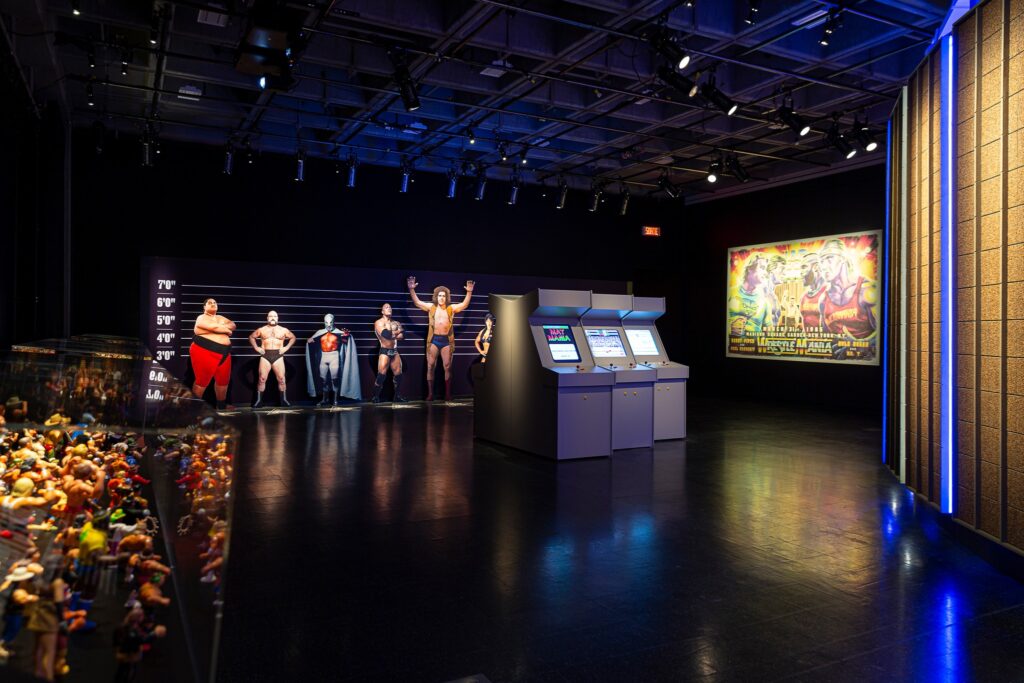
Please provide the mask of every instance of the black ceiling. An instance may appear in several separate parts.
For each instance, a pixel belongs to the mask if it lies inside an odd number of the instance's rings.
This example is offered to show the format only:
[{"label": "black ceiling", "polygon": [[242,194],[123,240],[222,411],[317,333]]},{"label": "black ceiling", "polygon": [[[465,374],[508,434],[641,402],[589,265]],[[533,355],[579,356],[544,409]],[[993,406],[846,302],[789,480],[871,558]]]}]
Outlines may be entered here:
[{"label": "black ceiling", "polygon": [[[337,0],[330,2],[80,0],[0,0],[4,30],[35,108],[54,102],[75,126],[139,132],[149,129],[163,140],[187,140],[274,153],[358,158],[360,162],[443,172],[478,173],[504,179],[517,172],[525,182],[565,182],[578,187],[607,183],[613,192],[626,185],[633,193],[658,192],[662,176],[697,201],[882,161],[882,151],[845,158],[827,138],[834,120],[846,135],[857,120],[868,123],[884,142],[884,125],[898,89],[923,56],[950,4],[928,0],[866,0],[862,2],[699,0],[691,8],[682,0]],[[293,84],[281,90],[260,90],[257,67],[239,67],[239,47],[255,27],[276,23],[273,28],[291,28]],[[663,82],[657,71],[668,64],[657,39],[670,39],[693,57],[681,74],[699,83],[713,82],[740,106],[731,117],[712,105],[709,93],[692,98]],[[405,62],[422,106],[410,114],[398,94],[395,61]],[[751,177],[744,185],[736,176],[742,172],[723,164],[721,181],[712,185],[705,179],[711,162],[733,156]],[[802,139],[778,119],[778,109],[789,105],[813,127]],[[821,45],[831,10],[834,30]]]}]

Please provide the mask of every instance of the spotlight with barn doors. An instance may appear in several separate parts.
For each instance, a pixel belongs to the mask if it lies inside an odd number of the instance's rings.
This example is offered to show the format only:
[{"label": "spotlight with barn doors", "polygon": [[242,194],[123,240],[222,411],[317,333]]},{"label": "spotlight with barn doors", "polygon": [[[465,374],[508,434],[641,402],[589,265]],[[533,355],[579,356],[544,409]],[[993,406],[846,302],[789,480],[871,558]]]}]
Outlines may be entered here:
[{"label": "spotlight with barn doors", "polygon": [[409,71],[405,53],[397,48],[388,51],[388,55],[394,68],[393,77],[398,87],[400,97],[407,112],[412,112],[420,109],[420,103],[416,86]]},{"label": "spotlight with barn doors", "polygon": [[517,170],[514,169],[510,179],[510,189],[507,203],[512,207],[516,204],[521,184],[521,178]]},{"label": "spotlight with barn doors", "polygon": [[558,186],[558,192],[556,204],[556,209],[562,210],[566,204],[569,187],[564,177],[559,177]]},{"label": "spotlight with barn doors", "polygon": [[672,37],[670,37],[666,31],[662,30],[654,34],[651,39],[651,43],[657,52],[663,57],[676,69],[681,70],[687,67],[690,61],[690,55],[683,50]]},{"label": "spotlight with barn doors", "polygon": [[403,158],[400,169],[401,174],[400,177],[400,184],[399,189],[400,193],[407,193],[409,183],[412,177],[412,166],[407,158]]},{"label": "spotlight with barn doors", "polygon": [[454,169],[449,169],[446,175],[447,181],[447,186],[446,199],[455,199],[457,191],[458,174],[456,170]]},{"label": "spotlight with barn doors", "polygon": [[481,201],[484,199],[486,189],[487,181],[486,168],[482,166],[477,170],[476,179],[476,183],[474,196],[474,200]]},{"label": "spotlight with barn doors", "polygon": [[827,141],[847,159],[851,159],[856,155],[857,151],[842,132],[839,127],[838,120],[835,120],[827,133]]},{"label": "spotlight with barn doors", "polygon": [[660,190],[664,191],[666,195],[673,199],[677,198],[681,195],[679,188],[674,185],[669,178],[667,171],[663,171],[658,181],[658,186]]}]

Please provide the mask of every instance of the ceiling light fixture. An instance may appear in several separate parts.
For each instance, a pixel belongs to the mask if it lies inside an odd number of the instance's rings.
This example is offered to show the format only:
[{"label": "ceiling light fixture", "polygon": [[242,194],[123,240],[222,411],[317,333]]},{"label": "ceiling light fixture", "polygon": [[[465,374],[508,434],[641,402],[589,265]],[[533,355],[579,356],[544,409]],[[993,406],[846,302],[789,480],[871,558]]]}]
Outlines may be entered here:
[{"label": "ceiling light fixture", "polygon": [[446,199],[456,199],[458,175],[457,171],[454,169],[449,169],[446,175],[448,183],[446,195]]},{"label": "ceiling light fixture", "polygon": [[730,154],[725,157],[725,164],[727,168],[734,177],[742,183],[746,183],[752,178],[743,166],[735,154]]},{"label": "ceiling light fixture", "polygon": [[358,159],[354,153],[350,153],[346,161],[346,188],[355,188],[357,175]]},{"label": "ceiling light fixture", "polygon": [[738,104],[718,89],[713,76],[699,87],[702,97],[728,116],[734,115],[738,108]]},{"label": "ceiling light fixture", "polygon": [[296,154],[296,166],[294,178],[294,182],[304,182],[305,152],[300,149]]},{"label": "ceiling light fixture", "polygon": [[74,16],[81,16],[81,6],[80,0],[71,0],[71,6],[72,12]]},{"label": "ceiling light fixture", "polygon": [[832,125],[827,134],[827,138],[830,144],[838,150],[847,159],[851,159],[856,155],[857,151],[850,143],[839,129],[838,120],[834,120]]},{"label": "ceiling light fixture", "polygon": [[664,191],[667,196],[674,199],[679,197],[681,193],[678,187],[671,182],[668,176],[667,170],[662,173],[658,181],[658,186],[660,190]]},{"label": "ceiling light fixture", "polygon": [[514,169],[510,180],[510,188],[508,200],[508,205],[513,206],[516,204],[521,183],[521,179],[517,170]]},{"label": "ceiling light fixture", "polygon": [[484,199],[486,189],[487,181],[486,168],[482,166],[478,168],[476,178],[476,187],[475,189],[474,200],[481,201]]},{"label": "ceiling light fixture", "polygon": [[564,177],[559,176],[558,185],[558,195],[555,208],[560,210],[564,208],[566,204],[569,187]]},{"label": "ceiling light fixture", "polygon": [[660,66],[657,71],[659,79],[671,87],[688,97],[693,97],[697,91],[697,87],[694,81],[687,77],[664,66]]},{"label": "ceiling light fixture", "polygon": [[657,52],[669,62],[676,69],[681,70],[687,67],[691,59],[690,55],[683,49],[679,46],[674,37],[669,36],[667,31],[662,30],[654,34],[651,39],[651,43]]},{"label": "ceiling light fixture", "polygon": [[233,169],[233,164],[234,152],[230,142],[225,149],[224,162],[222,170],[223,174],[228,176],[232,175]]},{"label": "ceiling light fixture", "polygon": [[619,214],[620,217],[625,217],[627,214],[630,201],[631,195],[627,186],[624,183],[621,187]]},{"label": "ceiling light fixture", "polygon": [[412,165],[406,157],[403,157],[400,168],[401,175],[399,191],[404,194],[408,192],[408,186],[412,177]]},{"label": "ceiling light fixture", "polygon": [[420,106],[416,85],[412,78],[408,68],[405,53],[396,48],[388,51],[388,55],[394,67],[393,77],[399,89],[399,94],[407,112],[412,112],[418,110]]},{"label": "ceiling light fixture", "polygon": [[778,109],[778,114],[779,120],[790,128],[800,137],[806,136],[810,132],[811,128],[802,117],[794,112],[791,106],[784,106]]},{"label": "ceiling light fixture", "polygon": [[601,202],[604,191],[604,185],[597,181],[592,182],[592,189],[588,211],[592,213],[597,211]]}]

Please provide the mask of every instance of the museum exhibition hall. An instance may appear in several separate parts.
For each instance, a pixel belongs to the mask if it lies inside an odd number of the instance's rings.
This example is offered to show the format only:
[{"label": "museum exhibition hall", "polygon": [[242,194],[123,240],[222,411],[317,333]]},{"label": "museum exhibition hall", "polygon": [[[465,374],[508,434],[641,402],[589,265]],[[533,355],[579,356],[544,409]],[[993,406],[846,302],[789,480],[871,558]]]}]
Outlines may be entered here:
[{"label": "museum exhibition hall", "polygon": [[605,681],[1024,681],[1024,0],[0,0],[0,680],[139,683],[350,681],[465,683]]}]

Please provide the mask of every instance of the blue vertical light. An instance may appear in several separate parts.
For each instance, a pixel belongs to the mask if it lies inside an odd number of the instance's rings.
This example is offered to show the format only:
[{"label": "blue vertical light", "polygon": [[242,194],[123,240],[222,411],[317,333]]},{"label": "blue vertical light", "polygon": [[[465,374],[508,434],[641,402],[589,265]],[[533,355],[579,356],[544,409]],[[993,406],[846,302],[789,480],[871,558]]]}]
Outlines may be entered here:
[{"label": "blue vertical light", "polygon": [[941,311],[941,511],[947,514],[954,511],[956,435],[955,368],[957,349],[955,341],[956,322],[955,315],[956,234],[955,211],[956,185],[954,148],[956,143],[955,116],[956,94],[955,49],[954,34],[950,33],[941,42],[941,165]]},{"label": "blue vertical light", "polygon": [[881,265],[883,278],[882,301],[883,326],[879,339],[883,370],[882,434],[882,462],[886,461],[888,449],[889,375],[889,360],[888,356],[889,336],[889,306],[890,276],[889,259],[890,251],[892,202],[891,179],[892,155],[892,119],[887,122],[886,143],[886,213],[884,239],[884,260]]}]

